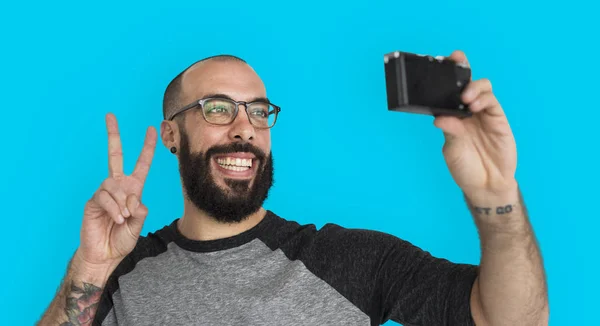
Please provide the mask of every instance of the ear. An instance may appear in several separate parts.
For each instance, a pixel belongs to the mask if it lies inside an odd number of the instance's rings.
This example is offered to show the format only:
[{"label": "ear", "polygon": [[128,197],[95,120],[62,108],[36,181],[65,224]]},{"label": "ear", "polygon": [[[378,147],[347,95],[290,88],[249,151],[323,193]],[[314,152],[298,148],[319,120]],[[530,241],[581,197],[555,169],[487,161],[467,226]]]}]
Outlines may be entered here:
[{"label": "ear", "polygon": [[169,149],[173,147],[179,148],[179,139],[180,141],[179,132],[179,126],[175,121],[171,121],[163,120],[161,123],[161,138],[164,146]]}]

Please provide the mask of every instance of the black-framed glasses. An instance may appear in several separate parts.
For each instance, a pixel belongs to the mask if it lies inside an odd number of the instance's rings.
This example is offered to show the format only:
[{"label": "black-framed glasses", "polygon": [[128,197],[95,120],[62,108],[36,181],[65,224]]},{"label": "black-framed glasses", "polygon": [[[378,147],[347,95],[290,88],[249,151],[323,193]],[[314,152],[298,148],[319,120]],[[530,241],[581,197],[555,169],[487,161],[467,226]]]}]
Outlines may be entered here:
[{"label": "black-framed glasses", "polygon": [[220,97],[208,97],[196,101],[176,111],[169,116],[166,120],[172,120],[177,115],[193,108],[199,106],[202,112],[203,117],[208,123],[216,125],[227,125],[233,122],[237,116],[239,111],[239,105],[244,105],[250,122],[254,127],[262,129],[268,129],[273,127],[277,119],[278,114],[282,109],[266,100],[259,100],[251,102],[237,101],[228,98]]}]

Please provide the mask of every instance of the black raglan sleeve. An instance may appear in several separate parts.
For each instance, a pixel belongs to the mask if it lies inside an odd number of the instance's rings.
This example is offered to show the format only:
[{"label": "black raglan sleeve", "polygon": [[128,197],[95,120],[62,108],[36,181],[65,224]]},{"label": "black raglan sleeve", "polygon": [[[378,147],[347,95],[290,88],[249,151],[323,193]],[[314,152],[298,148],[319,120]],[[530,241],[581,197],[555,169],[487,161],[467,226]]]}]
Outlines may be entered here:
[{"label": "black raglan sleeve", "polygon": [[454,263],[444,259],[434,257],[429,253],[395,236],[376,231],[344,228],[334,224],[327,224],[312,237],[312,242],[303,256],[308,268],[339,291],[343,295],[371,317],[371,325],[379,325],[391,320],[407,325],[474,325],[470,307],[470,298],[471,290],[478,273],[478,266],[474,265]]}]

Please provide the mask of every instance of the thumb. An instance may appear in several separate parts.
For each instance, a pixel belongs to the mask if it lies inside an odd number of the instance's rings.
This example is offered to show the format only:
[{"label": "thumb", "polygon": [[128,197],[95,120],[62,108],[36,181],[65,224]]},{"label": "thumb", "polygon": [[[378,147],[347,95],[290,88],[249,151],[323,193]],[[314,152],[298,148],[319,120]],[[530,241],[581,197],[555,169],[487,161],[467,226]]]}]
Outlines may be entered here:
[{"label": "thumb", "polygon": [[452,141],[459,137],[463,136],[466,130],[463,121],[456,117],[448,116],[439,116],[434,119],[434,126],[441,129],[447,142]]}]

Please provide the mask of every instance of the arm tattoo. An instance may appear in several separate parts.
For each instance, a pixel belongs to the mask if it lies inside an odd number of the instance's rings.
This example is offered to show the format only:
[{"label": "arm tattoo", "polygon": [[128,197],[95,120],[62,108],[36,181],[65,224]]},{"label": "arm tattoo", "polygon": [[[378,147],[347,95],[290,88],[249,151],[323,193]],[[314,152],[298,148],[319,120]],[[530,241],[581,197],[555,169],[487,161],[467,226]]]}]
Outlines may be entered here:
[{"label": "arm tattoo", "polygon": [[512,212],[514,208],[515,205],[507,204],[509,205],[498,206],[494,208],[492,207],[486,207],[472,206],[473,211],[478,215],[490,215],[490,212],[495,212],[495,214],[500,215],[508,214]]},{"label": "arm tattoo", "polygon": [[102,289],[90,283],[83,283],[83,289],[78,287],[72,281],[71,288],[71,293],[72,295],[67,298],[67,302],[65,308],[65,312],[68,318],[68,321],[61,324],[61,326],[92,325],[91,324],[94,318],[99,301],[102,293]]},{"label": "arm tattoo", "polygon": [[464,193],[464,198],[466,202],[468,207],[474,216],[479,217],[487,217],[496,215],[499,216],[504,216],[508,215],[512,213],[521,213],[527,215],[521,191],[519,189],[518,194],[518,199],[512,203],[508,203],[501,205],[480,206],[475,204],[471,202],[468,197]]}]

